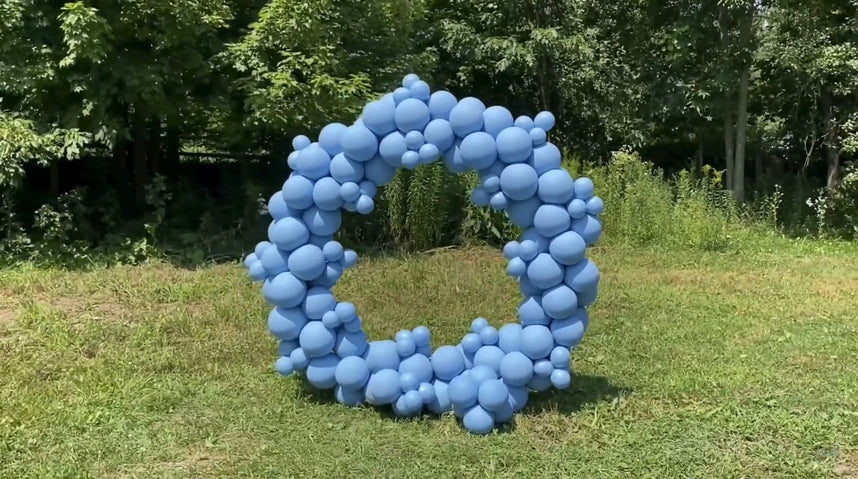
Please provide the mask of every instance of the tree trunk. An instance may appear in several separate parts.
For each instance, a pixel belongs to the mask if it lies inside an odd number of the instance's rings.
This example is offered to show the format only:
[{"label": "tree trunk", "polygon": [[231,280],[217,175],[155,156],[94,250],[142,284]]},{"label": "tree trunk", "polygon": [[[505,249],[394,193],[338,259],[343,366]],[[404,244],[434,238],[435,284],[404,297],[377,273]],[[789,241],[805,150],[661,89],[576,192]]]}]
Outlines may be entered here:
[{"label": "tree trunk", "polygon": [[[744,184],[745,174],[745,154],[747,129],[749,85],[751,64],[751,58],[745,58],[743,64],[741,72],[739,90],[737,110],[736,135],[734,189],[734,195],[737,201],[743,202],[745,198]],[[744,49],[750,48],[754,10],[750,8],[742,19],[740,33],[740,46]]]},{"label": "tree trunk", "polygon": [[[723,127],[725,150],[726,188],[731,191],[733,190],[734,166],[734,130],[732,114],[733,108],[733,98],[729,88],[725,90],[724,101]],[[729,58],[729,23],[728,10],[726,6],[721,5],[719,12],[719,25],[722,53],[725,64]]]},{"label": "tree trunk", "polygon": [[132,128],[133,136],[132,164],[134,184],[135,206],[139,210],[145,207],[145,187],[149,179],[149,175],[147,161],[147,127],[145,118],[141,112],[137,111],[134,115]]},{"label": "tree trunk", "polygon": [[823,146],[825,153],[827,166],[826,185],[827,188],[836,188],[840,183],[840,151],[837,139],[837,126],[834,118],[832,94],[830,87],[822,87],[820,90],[820,97],[826,131]]}]

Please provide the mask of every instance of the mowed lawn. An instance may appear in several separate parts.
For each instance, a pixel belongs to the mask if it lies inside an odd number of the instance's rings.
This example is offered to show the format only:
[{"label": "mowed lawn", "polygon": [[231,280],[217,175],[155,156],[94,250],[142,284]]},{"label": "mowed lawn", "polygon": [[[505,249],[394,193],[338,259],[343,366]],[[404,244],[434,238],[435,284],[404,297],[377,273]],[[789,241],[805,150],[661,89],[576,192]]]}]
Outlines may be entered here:
[{"label": "mowed lawn", "polygon": [[[433,477],[625,477],[678,478],[858,477],[858,251],[776,242],[773,246],[729,253],[678,252],[601,247],[589,254],[603,271],[599,299],[591,311],[591,325],[582,345],[573,352],[574,379],[570,390],[535,395],[513,425],[485,437],[468,435],[451,415],[396,421],[387,411],[369,407],[348,409],[305,386],[299,377],[282,378],[272,371],[277,346],[266,330],[267,311],[259,284],[251,283],[237,264],[190,271],[164,264],[84,272],[17,270],[0,272],[0,476],[10,478],[135,477]],[[425,324],[433,330],[433,346],[458,342],[474,317],[485,316],[496,326],[514,320],[519,297],[498,250],[479,248],[393,258],[362,258],[337,286],[338,299],[354,301],[372,339],[387,339],[400,329]]]}]

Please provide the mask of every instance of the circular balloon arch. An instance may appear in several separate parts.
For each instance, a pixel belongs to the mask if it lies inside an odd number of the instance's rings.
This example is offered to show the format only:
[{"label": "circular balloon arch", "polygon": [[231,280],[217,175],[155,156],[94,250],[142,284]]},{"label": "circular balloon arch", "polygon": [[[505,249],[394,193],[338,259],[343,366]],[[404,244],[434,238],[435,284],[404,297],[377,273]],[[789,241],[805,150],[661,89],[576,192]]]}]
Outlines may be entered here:
[{"label": "circular balloon arch", "polygon": [[[603,230],[598,217],[604,207],[589,178],[573,178],[561,165],[561,151],[546,139],[556,120],[550,112],[514,118],[505,107],[488,106],[472,96],[459,100],[447,91],[430,92],[429,84],[410,73],[395,91],[367,104],[354,125],[329,124],[320,131],[317,143],[302,135],[295,138],[288,163],[293,172],[269,202],[269,241],[260,242],[244,262],[252,279],[263,282],[263,297],[275,307],[268,316],[268,329],[280,342],[275,369],[284,376],[303,371],[310,384],[320,389],[334,389],[338,401],[351,407],[366,402],[378,406],[390,404],[398,417],[415,416],[427,410],[437,414],[452,410],[469,432],[483,434],[506,422],[526,405],[530,391],[570,387],[570,350],[580,343],[589,323],[587,308],[596,300],[599,271],[585,256],[586,248],[598,240]],[[512,223],[525,229],[520,241],[511,241],[502,249],[508,261],[507,273],[517,279],[524,298],[518,309],[519,322],[493,328],[484,317],[475,319],[459,344],[430,347],[430,331],[424,326],[399,331],[393,340],[368,341],[353,303],[337,301],[331,290],[346,269],[356,264],[357,254],[333,239],[342,222],[342,210],[370,214],[378,187],[390,182],[399,167],[412,169],[441,159],[454,174],[476,169],[481,180],[470,196],[474,204],[506,211]]]}]

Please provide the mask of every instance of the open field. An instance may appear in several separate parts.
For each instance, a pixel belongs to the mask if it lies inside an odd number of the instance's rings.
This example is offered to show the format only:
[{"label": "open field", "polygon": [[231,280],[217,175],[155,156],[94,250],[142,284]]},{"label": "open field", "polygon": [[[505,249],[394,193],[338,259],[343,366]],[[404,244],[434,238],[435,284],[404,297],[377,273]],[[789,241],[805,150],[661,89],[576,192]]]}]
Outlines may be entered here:
[{"label": "open field", "polygon": [[[304,387],[298,378],[283,379],[270,369],[277,350],[266,329],[267,309],[259,290],[235,264],[190,271],[163,264],[84,272],[0,270],[0,476],[9,478],[132,477],[619,477],[755,477],[858,478],[858,250],[779,243],[755,252],[714,254],[597,247],[590,254],[602,271],[601,296],[591,312],[591,329],[572,357],[575,376],[570,390],[533,396],[513,426],[486,437],[469,436],[450,416],[403,421],[372,408],[348,409]],[[338,298],[355,302],[372,339],[389,338],[399,329],[425,323],[433,330],[433,345],[458,342],[473,317],[484,315],[496,326],[514,319],[518,290],[505,273],[501,253],[490,249],[469,249],[397,258],[364,259],[337,285]]]}]

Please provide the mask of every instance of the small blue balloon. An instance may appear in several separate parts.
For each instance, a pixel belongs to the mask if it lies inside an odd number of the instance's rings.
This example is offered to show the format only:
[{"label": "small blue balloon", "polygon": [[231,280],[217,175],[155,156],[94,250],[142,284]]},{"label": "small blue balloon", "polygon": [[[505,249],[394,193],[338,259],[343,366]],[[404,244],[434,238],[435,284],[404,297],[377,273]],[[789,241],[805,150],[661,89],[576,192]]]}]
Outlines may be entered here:
[{"label": "small blue balloon", "polygon": [[346,202],[354,202],[359,198],[360,194],[360,189],[357,183],[353,182],[346,182],[341,185],[340,190],[340,195],[342,199]]},{"label": "small blue balloon", "polygon": [[460,148],[461,153],[464,163],[469,169],[480,170],[487,168],[497,159],[497,146],[494,139],[490,134],[481,131],[477,131],[466,136],[462,141]]},{"label": "small blue balloon", "polygon": [[424,136],[421,131],[417,130],[413,130],[408,132],[405,137],[406,144],[409,150],[417,151],[425,142]]},{"label": "small blue balloon", "polygon": [[504,255],[507,259],[510,259],[518,257],[520,252],[520,244],[516,241],[513,240],[506,243],[503,249]]},{"label": "small blue balloon", "polygon": [[302,218],[307,227],[312,234],[320,236],[329,236],[334,234],[340,227],[342,219],[340,210],[328,211],[322,210],[316,207],[310,207],[303,213]]},{"label": "small blue balloon", "polygon": [[472,321],[471,326],[471,331],[477,334],[484,328],[489,326],[488,320],[482,317],[478,317]]},{"label": "small blue balloon", "polygon": [[[398,371],[402,374],[408,373],[412,374],[417,378],[419,382],[424,383],[430,381],[433,376],[433,370],[431,362],[427,356],[420,354],[415,354],[402,360],[399,366]],[[413,342],[413,339],[409,336],[408,340]]]},{"label": "small blue balloon", "polygon": [[527,268],[527,264],[520,258],[514,258],[509,261],[506,271],[509,275],[515,278],[522,277],[526,272]]},{"label": "small blue balloon", "polygon": [[364,164],[360,162],[347,158],[342,152],[333,157],[330,167],[330,172],[333,179],[340,183],[351,182],[360,182],[364,176]]},{"label": "small blue balloon", "polygon": [[289,270],[288,265],[288,261],[289,253],[275,246],[266,249],[262,256],[258,261],[265,270],[267,276],[273,276]]},{"label": "small blue balloon", "polygon": [[549,359],[542,359],[534,363],[534,374],[538,376],[546,377],[550,376],[554,369],[553,365]]},{"label": "small blue balloon", "polygon": [[403,88],[409,88],[415,83],[420,80],[418,75],[417,75],[413,73],[409,73],[403,77],[402,84]]},{"label": "small blue balloon", "polygon": [[528,383],[526,388],[537,392],[541,392],[549,389],[552,385],[550,377],[546,377],[535,375]]},{"label": "small blue balloon", "polygon": [[271,334],[280,339],[285,340],[293,340],[298,338],[301,331],[308,322],[308,318],[303,313],[300,308],[286,308],[276,307],[269,313],[268,322],[268,327]]},{"label": "small blue balloon", "polygon": [[499,338],[498,345],[502,352],[508,354],[512,352],[521,350],[521,345],[522,325],[515,323],[508,323],[499,329]]},{"label": "small blue balloon", "polygon": [[499,347],[491,345],[487,345],[480,348],[474,355],[474,365],[477,366],[482,365],[491,367],[496,373],[499,372],[500,364],[505,354]]},{"label": "small blue balloon", "polygon": [[278,248],[288,252],[309,241],[310,233],[306,225],[302,220],[291,217],[287,217],[280,220],[274,221],[269,228],[268,233],[270,238]]},{"label": "small blue balloon", "polygon": [[395,175],[396,169],[385,162],[383,158],[378,155],[366,163],[365,174],[367,180],[379,186],[385,185],[391,181]]},{"label": "small blue balloon", "polygon": [[421,397],[424,404],[428,404],[434,399],[436,394],[434,387],[431,383],[427,382],[422,382],[418,388],[418,391]]},{"label": "small blue balloon", "polygon": [[343,265],[345,268],[349,268],[355,265],[357,261],[357,255],[355,251],[348,249],[344,251],[343,261]]},{"label": "small blue balloon", "polygon": [[425,128],[423,132],[424,140],[428,143],[433,144],[441,151],[445,151],[453,145],[456,139],[455,135],[448,120],[437,118],[430,121]]},{"label": "small blue balloon", "polygon": [[462,417],[464,427],[470,432],[476,434],[488,434],[494,427],[494,416],[483,408],[477,405],[465,412],[463,418]]},{"label": "small blue balloon", "polygon": [[314,180],[329,175],[331,158],[329,154],[318,144],[314,143],[301,150],[295,161],[297,166],[296,171],[302,175]]},{"label": "small blue balloon", "polygon": [[401,389],[399,383],[399,373],[393,369],[383,369],[371,374],[366,387],[366,395],[368,402],[374,405],[381,405],[390,404],[396,401],[401,394]]},{"label": "small blue balloon", "polygon": [[567,211],[570,217],[574,219],[578,219],[582,218],[586,216],[586,204],[582,199],[575,199],[571,200],[567,207]]},{"label": "small blue balloon", "polygon": [[498,374],[490,367],[483,365],[477,365],[468,370],[465,374],[469,376],[472,381],[479,385],[486,381],[498,379]]},{"label": "small blue balloon", "polygon": [[461,143],[457,141],[451,148],[444,153],[444,161],[446,166],[449,171],[455,174],[461,174],[468,170],[467,166],[465,166],[461,156],[459,145]]},{"label": "small blue balloon", "polygon": [[308,318],[313,319],[320,320],[325,313],[335,309],[336,301],[329,289],[321,287],[312,287],[307,291],[303,309]]},{"label": "small blue balloon", "polygon": [[585,259],[580,262],[566,268],[564,282],[575,291],[587,291],[596,287],[598,283],[600,276],[598,269],[594,263],[588,259]]},{"label": "small blue balloon", "polygon": [[339,302],[335,307],[335,311],[339,318],[340,318],[341,322],[346,323],[351,321],[357,317],[356,309],[353,303],[347,302]]},{"label": "small blue balloon", "polygon": [[499,106],[490,106],[483,113],[483,130],[494,138],[503,130],[513,126],[514,121],[511,113],[506,108]]},{"label": "small blue balloon", "polygon": [[572,230],[579,234],[589,246],[596,242],[600,237],[603,231],[601,222],[593,216],[586,215],[582,218],[572,221]]},{"label": "small blue balloon", "polygon": [[403,396],[405,399],[405,404],[408,409],[416,414],[420,411],[424,402],[423,398],[419,390],[408,390]]},{"label": "small blue balloon", "polygon": [[418,153],[414,151],[406,151],[402,156],[401,162],[404,167],[410,170],[412,170],[417,167],[420,163],[420,157]]},{"label": "small blue balloon", "polygon": [[571,357],[569,349],[561,346],[556,346],[552,351],[550,355],[550,360],[552,364],[555,368],[568,369],[570,365],[570,361]]},{"label": "small blue balloon", "polygon": [[251,278],[255,281],[261,281],[265,280],[268,276],[263,266],[260,261],[255,261],[249,268],[248,273]]},{"label": "small blue balloon", "polygon": [[298,135],[293,138],[292,145],[295,150],[301,150],[305,148],[311,144],[310,140],[307,136],[303,135]]},{"label": "small blue balloon", "polygon": [[574,181],[568,171],[561,169],[556,169],[545,172],[539,176],[538,189],[538,195],[544,202],[549,203],[566,205],[571,199],[574,193]]},{"label": "small blue balloon", "polygon": [[532,130],[535,126],[533,121],[534,120],[527,116],[523,115],[515,118],[514,126],[518,127],[526,131]]},{"label": "small blue balloon", "polygon": [[597,216],[602,213],[604,207],[604,203],[601,198],[597,196],[592,196],[586,203],[587,214]]},{"label": "small blue balloon", "polygon": [[323,272],[319,277],[309,282],[308,284],[313,287],[317,287],[332,288],[342,275],[343,269],[341,265],[337,263],[328,263]]},{"label": "small blue balloon", "polygon": [[299,154],[299,151],[294,151],[288,155],[287,160],[287,164],[291,170],[295,171],[298,167],[297,159]]},{"label": "small blue balloon", "polygon": [[494,379],[485,382],[480,385],[478,395],[478,401],[480,405],[487,410],[492,411],[499,410],[503,405],[507,404],[508,400],[509,392],[507,387],[501,379]]},{"label": "small blue balloon", "polygon": [[498,338],[498,332],[495,328],[491,326],[487,326],[480,331],[479,336],[481,340],[484,345],[492,345],[497,344]]},{"label": "small blue balloon", "polygon": [[520,244],[520,258],[526,261],[529,261],[535,258],[539,252],[539,247],[538,243],[532,240],[528,239],[523,239]]},{"label": "small blue balloon", "polygon": [[254,254],[255,254],[257,258],[261,256],[265,249],[267,249],[272,243],[268,241],[261,241],[255,246],[254,250]]},{"label": "small blue balloon", "polygon": [[339,209],[343,205],[343,201],[340,195],[340,184],[334,179],[330,177],[325,177],[318,180],[314,186],[313,195],[313,200],[318,209],[330,211]]},{"label": "small blue balloon", "polygon": [[471,192],[470,199],[473,204],[479,207],[484,207],[489,205],[491,198],[491,196],[484,188],[478,187]]},{"label": "small blue balloon", "polygon": [[437,91],[431,94],[428,104],[432,120],[439,119],[448,120],[452,109],[457,105],[457,99],[453,94],[447,91]]},{"label": "small blue balloon", "polygon": [[488,192],[492,193],[497,192],[500,188],[500,177],[497,175],[487,175],[483,180],[483,186]]},{"label": "small blue balloon", "polygon": [[523,328],[522,339],[522,352],[533,360],[543,359],[548,356],[555,345],[551,330],[547,326],[537,325],[532,325]]},{"label": "small blue balloon", "polygon": [[324,127],[319,134],[319,145],[332,157],[342,152],[343,151],[340,142],[342,137],[348,127],[340,123],[331,123]]},{"label": "small blue balloon", "polygon": [[395,130],[396,126],[394,120],[394,115],[396,106],[394,102],[377,100],[369,103],[363,109],[362,117],[364,125],[377,136],[381,137]]},{"label": "small blue balloon", "polygon": [[400,167],[402,155],[408,150],[405,137],[400,131],[394,131],[383,138],[379,145],[379,154],[387,164],[393,167]]},{"label": "small blue balloon", "polygon": [[431,357],[431,362],[437,378],[444,380],[451,380],[464,370],[465,367],[463,355],[453,346],[442,346],[435,351]]},{"label": "small blue balloon", "polygon": [[543,203],[537,196],[532,196],[522,201],[510,201],[507,208],[507,211],[510,221],[517,226],[526,228],[532,226],[536,212]]},{"label": "small blue balloon", "polygon": [[289,256],[288,263],[289,269],[293,275],[299,279],[306,281],[310,281],[320,276],[324,271],[326,264],[324,254],[320,248],[311,244],[307,244],[297,249]]},{"label": "small blue balloon", "polygon": [[500,175],[500,181],[502,192],[512,200],[523,201],[531,197],[537,192],[538,186],[538,176],[535,170],[531,166],[521,163],[518,163],[507,166]]},{"label": "small blue balloon", "polygon": [[563,283],[545,292],[542,297],[542,306],[545,312],[549,317],[557,319],[563,319],[574,313],[579,306],[577,294],[570,288]]},{"label": "small blue balloon", "polygon": [[334,349],[335,352],[339,357],[344,358],[354,356],[360,356],[364,354],[368,347],[368,341],[366,335],[362,331],[354,332],[343,331],[338,332],[337,340]]},{"label": "small blue balloon", "polygon": [[589,322],[587,312],[582,308],[578,308],[572,316],[564,319],[558,319],[552,322],[550,328],[555,340],[557,344],[568,347],[573,347],[580,343],[587,328]]},{"label": "small blue balloon", "polygon": [[440,153],[438,147],[433,144],[428,144],[428,143],[421,146],[418,152],[420,158],[420,162],[424,164],[430,163],[434,161],[439,157]]},{"label": "small blue balloon", "polygon": [[407,88],[403,87],[399,87],[394,90],[393,95],[394,103],[397,105],[403,101],[410,98],[410,92]]},{"label": "small blue balloon", "polygon": [[508,205],[508,199],[506,195],[502,191],[498,191],[490,196],[489,204],[494,210],[501,211],[506,209]]},{"label": "small blue balloon", "polygon": [[338,384],[346,388],[355,390],[363,387],[369,379],[370,375],[370,371],[364,359],[358,356],[350,356],[342,359],[336,367],[335,372],[335,378]]},{"label": "small blue balloon", "polygon": [[290,353],[290,358],[293,363],[294,369],[298,371],[305,371],[309,363],[309,359],[304,352],[302,348],[299,347]]},{"label": "small blue balloon", "polygon": [[313,202],[312,197],[314,182],[308,178],[300,175],[294,175],[285,181],[282,188],[283,199],[289,207],[298,210],[303,210],[312,206]]},{"label": "small blue balloon", "polygon": [[500,373],[506,383],[512,386],[524,386],[533,377],[533,362],[523,353],[519,351],[507,353],[501,362],[500,367]]},{"label": "small blue balloon", "polygon": [[531,296],[522,301],[521,305],[519,306],[518,313],[522,326],[526,326],[534,324],[548,325],[550,323],[550,319],[546,314],[541,304],[541,296]]},{"label": "small blue balloon", "polygon": [[467,408],[477,402],[478,388],[478,384],[468,376],[457,376],[450,381],[447,389],[447,393],[451,402],[461,408]]},{"label": "small blue balloon", "polygon": [[461,344],[463,351],[468,354],[474,354],[483,344],[481,339],[479,335],[475,333],[468,333],[462,338]]},{"label": "small blue balloon", "polygon": [[340,386],[335,387],[335,398],[341,403],[350,407],[356,406],[363,402],[365,399],[364,393],[362,389],[347,389]]},{"label": "small blue balloon", "polygon": [[416,350],[416,346],[411,337],[399,340],[396,341],[398,354],[403,357],[407,357],[413,355]]},{"label": "small blue balloon", "polygon": [[430,115],[428,106],[420,100],[413,98],[409,98],[404,100],[396,106],[395,115],[394,117],[397,128],[401,131],[406,133],[415,130],[423,130],[430,120]]},{"label": "small blue balloon", "polygon": [[576,179],[574,183],[574,194],[576,198],[586,201],[590,199],[593,195],[594,191],[594,186],[593,181],[585,177],[581,177]]},{"label": "small blue balloon", "polygon": [[540,146],[534,148],[532,154],[532,165],[539,175],[551,170],[561,168],[562,158],[561,153],[557,147],[550,142],[546,142]]},{"label": "small blue balloon", "polygon": [[541,289],[547,289],[557,285],[563,280],[565,269],[553,259],[550,254],[545,253],[541,253],[529,263],[527,270],[527,275],[531,282],[537,287]]},{"label": "small blue balloon", "polygon": [[341,144],[345,155],[351,159],[361,162],[369,161],[378,151],[378,140],[374,133],[365,126],[357,125],[349,126],[341,138]]},{"label": "small blue balloon", "polygon": [[556,369],[551,373],[550,378],[552,385],[558,389],[566,389],[570,386],[571,380],[571,376],[569,372],[561,369]]},{"label": "small blue balloon", "polygon": [[336,385],[335,373],[339,360],[333,353],[327,355],[310,359],[306,372],[307,381],[318,389],[333,389]]},{"label": "small blue balloon", "polygon": [[550,112],[546,111],[542,111],[534,117],[534,125],[546,131],[550,131],[555,125],[555,119],[554,115]]},{"label": "small blue balloon", "polygon": [[437,379],[432,383],[434,390],[435,396],[433,399],[426,403],[428,409],[434,413],[439,414],[451,410],[452,404],[448,395],[448,383]]},{"label": "small blue balloon", "polygon": [[287,376],[291,375],[294,370],[294,365],[290,357],[286,356],[282,356],[275,362],[275,369],[280,375]]},{"label": "small blue balloon", "polygon": [[285,308],[291,308],[299,305],[303,301],[306,294],[306,286],[304,282],[297,278],[289,272],[283,272],[268,280],[266,280],[263,286],[263,297],[271,304]]},{"label": "small blue balloon", "polygon": [[430,98],[430,89],[429,84],[422,80],[417,80],[408,87],[411,97],[419,100],[423,102],[428,102]]},{"label": "small blue balloon", "polygon": [[533,145],[528,132],[522,129],[513,126],[502,130],[497,136],[497,150],[499,159],[506,163],[517,163],[526,161],[530,156],[533,149]]},{"label": "small blue balloon", "polygon": [[561,264],[566,265],[572,265],[577,263],[584,259],[586,250],[586,244],[583,238],[578,234],[573,231],[567,231],[552,239],[549,246],[549,252],[554,259]]},{"label": "small blue balloon", "polygon": [[552,238],[569,229],[571,224],[571,219],[566,209],[558,205],[544,204],[538,208],[534,218],[534,227],[538,233],[547,238]]},{"label": "small blue balloon", "polygon": [[533,146],[536,147],[543,145],[546,141],[547,136],[545,131],[541,128],[536,127],[528,131],[531,139]]},{"label": "small blue balloon", "polygon": [[380,341],[374,341],[370,343],[365,357],[368,366],[373,373],[386,369],[398,370],[400,364],[400,360],[397,349],[396,342],[391,340],[382,340]]},{"label": "small blue balloon", "polygon": [[419,382],[417,378],[414,374],[408,372],[404,373],[400,373],[400,387],[404,393],[405,392],[415,390],[419,387]]},{"label": "small blue balloon", "polygon": [[342,324],[338,317],[334,311],[329,311],[324,313],[321,321],[325,328],[332,330],[336,329]]},{"label": "small blue balloon", "polygon": [[415,342],[415,344],[419,347],[428,345],[430,340],[430,333],[429,329],[425,326],[418,326],[412,330],[412,338]]},{"label": "small blue balloon", "polygon": [[289,208],[282,196],[282,190],[281,190],[274,193],[269,200],[267,207],[269,215],[275,220],[281,219],[288,216],[293,216],[297,211]]},{"label": "small blue balloon", "polygon": [[452,130],[458,137],[463,138],[469,134],[480,130],[483,126],[483,113],[486,109],[485,105],[479,100],[473,97],[466,97],[459,101],[452,109],[449,114],[449,119]]},{"label": "small blue balloon", "polygon": [[326,261],[333,262],[339,261],[343,257],[344,249],[341,243],[337,241],[329,241],[324,244],[322,250]]}]

